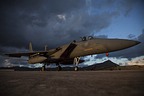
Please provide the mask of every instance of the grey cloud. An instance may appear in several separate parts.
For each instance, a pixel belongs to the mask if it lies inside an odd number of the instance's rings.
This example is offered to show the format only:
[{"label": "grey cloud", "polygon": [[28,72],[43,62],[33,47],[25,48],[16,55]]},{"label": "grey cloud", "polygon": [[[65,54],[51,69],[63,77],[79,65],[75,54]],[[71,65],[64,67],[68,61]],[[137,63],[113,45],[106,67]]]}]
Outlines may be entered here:
[{"label": "grey cloud", "polygon": [[[111,23],[112,18],[118,15],[116,12],[104,12],[100,14],[90,15],[85,10],[84,6],[86,7],[85,1],[81,1],[81,0],[77,1],[69,0],[69,3],[67,0],[57,1],[58,2],[52,0],[44,1],[46,0],[40,1],[41,0],[19,1],[16,0],[12,1],[7,1],[7,0],[1,4],[3,4],[1,11],[4,14],[0,17],[4,20],[0,23],[1,27],[0,32],[1,30],[0,37],[0,46],[9,47],[26,48],[27,43],[31,41],[32,41],[37,49],[41,49],[44,44],[48,44],[50,48],[58,46],[62,44],[67,43],[73,40],[73,39],[77,39],[82,36],[93,34],[92,32],[98,32],[102,29],[108,27]],[[65,15],[66,20],[60,20],[60,18],[58,18],[58,15]]]},{"label": "grey cloud", "polygon": [[[61,45],[62,43],[66,43],[72,41],[73,39],[77,39],[81,36],[95,34],[92,32],[98,32],[103,29],[108,27],[111,23],[111,20],[115,17],[119,15],[119,11],[115,10],[110,11],[109,13],[110,8],[114,8],[115,3],[120,2],[118,6],[122,7],[122,5],[126,6],[129,1],[129,5],[132,5],[130,1],[128,0],[122,2],[124,3],[120,3],[123,1],[117,1],[117,2],[113,0],[106,1],[106,0],[101,1],[87,0],[62,0],[58,1],[54,0],[27,0],[21,1],[15,0],[9,1],[11,0],[4,0],[2,1],[1,2],[1,8],[0,12],[3,14],[0,16],[1,20],[0,25],[1,25],[0,34],[0,46],[5,46],[9,47],[13,46],[20,48],[25,47],[28,43],[28,42],[32,41],[36,47],[36,48],[41,49],[38,47],[42,47],[42,45],[47,44],[51,47],[55,47],[57,45]],[[89,15],[86,10],[88,6],[89,7],[91,7],[99,9],[98,6],[100,6],[105,9],[105,10],[100,13]],[[66,21],[59,20],[61,19],[56,16],[60,14],[61,15],[65,15]],[[58,42],[56,43],[52,43],[53,41]],[[90,2],[89,5],[85,3]]]},{"label": "grey cloud", "polygon": [[129,34],[128,37],[129,39],[133,39],[137,37],[133,34]]},{"label": "grey cloud", "polygon": [[136,7],[136,5],[140,5],[141,7],[142,2],[144,4],[143,0],[97,0],[96,2],[93,0],[88,0],[92,2],[91,4],[92,6],[93,7],[97,9],[97,11],[100,10],[99,12],[101,13],[101,12],[106,11],[110,12],[113,11],[118,12],[120,14],[127,16],[132,9]]},{"label": "grey cloud", "polygon": [[[27,0],[21,1],[15,0],[9,1],[11,0],[4,0],[2,1],[1,2],[1,8],[0,10],[1,14],[0,19],[1,17],[1,24],[0,22],[1,27],[0,31],[0,45],[3,46],[10,46],[25,47],[22,45],[24,45],[29,41],[26,36],[27,30],[27,26],[32,26],[37,25],[37,27],[45,27],[47,24],[47,20],[50,19],[50,16],[54,16],[53,15],[71,11],[71,10],[76,9],[81,7],[81,3],[83,6],[83,1],[80,1],[82,0],[76,2],[72,0],[67,1],[67,0],[56,1],[54,0]],[[34,32],[36,29],[33,28]],[[51,27],[53,26],[52,24]],[[32,36],[31,37],[32,39]],[[11,40],[8,40],[9,39]]]}]

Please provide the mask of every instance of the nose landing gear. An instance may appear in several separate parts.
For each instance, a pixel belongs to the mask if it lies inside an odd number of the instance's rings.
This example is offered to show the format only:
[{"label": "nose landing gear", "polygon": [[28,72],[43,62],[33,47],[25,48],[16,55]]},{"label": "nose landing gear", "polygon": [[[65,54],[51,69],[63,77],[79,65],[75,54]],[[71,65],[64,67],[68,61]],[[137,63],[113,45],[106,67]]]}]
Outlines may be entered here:
[{"label": "nose landing gear", "polygon": [[78,66],[80,59],[80,57],[75,57],[74,60],[73,65],[74,63],[75,67],[74,70],[77,71],[79,70]]}]

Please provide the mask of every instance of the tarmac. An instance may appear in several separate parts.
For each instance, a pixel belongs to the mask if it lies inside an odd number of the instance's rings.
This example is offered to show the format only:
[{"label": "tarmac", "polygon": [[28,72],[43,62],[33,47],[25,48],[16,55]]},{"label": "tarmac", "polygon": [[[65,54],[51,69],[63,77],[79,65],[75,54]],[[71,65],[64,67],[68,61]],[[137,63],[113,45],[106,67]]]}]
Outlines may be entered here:
[{"label": "tarmac", "polygon": [[48,71],[44,72],[38,71],[0,71],[0,96],[144,96],[144,71],[138,71],[126,70],[128,71],[120,70],[115,70],[111,71]]}]

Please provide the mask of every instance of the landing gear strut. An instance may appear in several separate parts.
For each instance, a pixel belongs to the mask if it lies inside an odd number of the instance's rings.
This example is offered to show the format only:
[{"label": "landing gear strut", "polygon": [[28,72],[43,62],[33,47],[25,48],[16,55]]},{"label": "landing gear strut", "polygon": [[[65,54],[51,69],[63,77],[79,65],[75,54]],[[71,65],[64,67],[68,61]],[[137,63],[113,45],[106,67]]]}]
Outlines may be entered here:
[{"label": "landing gear strut", "polygon": [[46,67],[45,63],[42,67],[42,70],[40,71],[45,71]]},{"label": "landing gear strut", "polygon": [[59,63],[55,64],[57,65],[57,71],[61,71],[62,69],[62,68]]},{"label": "landing gear strut", "polygon": [[78,66],[80,59],[80,57],[75,57],[74,60],[74,62],[73,62],[75,66],[74,70],[77,71],[79,70]]},{"label": "landing gear strut", "polygon": [[63,68],[59,65],[58,64],[58,69],[56,70],[61,71],[62,69]]}]

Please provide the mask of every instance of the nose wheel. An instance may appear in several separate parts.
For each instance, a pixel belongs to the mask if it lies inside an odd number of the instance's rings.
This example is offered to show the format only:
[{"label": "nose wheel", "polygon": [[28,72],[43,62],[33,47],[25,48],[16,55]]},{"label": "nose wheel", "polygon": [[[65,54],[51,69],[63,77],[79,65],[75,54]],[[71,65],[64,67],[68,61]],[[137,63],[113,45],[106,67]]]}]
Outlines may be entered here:
[{"label": "nose wheel", "polygon": [[80,70],[79,69],[77,65],[74,69],[76,71]]}]

